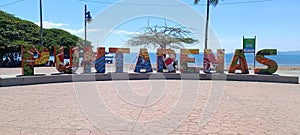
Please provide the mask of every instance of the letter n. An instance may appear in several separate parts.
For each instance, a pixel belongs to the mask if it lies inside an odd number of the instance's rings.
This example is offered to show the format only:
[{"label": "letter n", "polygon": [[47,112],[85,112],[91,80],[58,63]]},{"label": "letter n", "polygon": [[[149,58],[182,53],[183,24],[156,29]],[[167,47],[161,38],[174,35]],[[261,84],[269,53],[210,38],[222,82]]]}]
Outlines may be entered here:
[{"label": "letter n", "polygon": [[105,66],[106,62],[105,57],[105,47],[98,47],[97,50],[97,54],[95,62],[95,68],[98,74],[99,73],[105,73]]},{"label": "letter n", "polygon": [[211,68],[210,64],[212,63],[215,68],[216,68],[216,72],[219,73],[223,73],[224,71],[224,54],[225,50],[223,49],[218,49],[217,52],[217,60],[215,57],[211,49],[204,49],[204,72],[206,73],[210,73]]}]

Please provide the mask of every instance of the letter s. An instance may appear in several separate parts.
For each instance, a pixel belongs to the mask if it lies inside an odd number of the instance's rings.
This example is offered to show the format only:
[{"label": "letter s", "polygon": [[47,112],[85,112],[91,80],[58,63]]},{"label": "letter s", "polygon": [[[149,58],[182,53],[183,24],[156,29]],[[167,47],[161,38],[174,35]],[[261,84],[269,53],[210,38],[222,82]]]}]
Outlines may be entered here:
[{"label": "letter s", "polygon": [[267,68],[266,69],[256,68],[254,70],[255,74],[272,74],[276,72],[278,68],[278,66],[276,62],[272,60],[265,57],[265,55],[277,55],[277,49],[264,49],[259,51],[258,51],[256,55],[256,58],[257,62],[261,63],[262,64],[267,66]]}]

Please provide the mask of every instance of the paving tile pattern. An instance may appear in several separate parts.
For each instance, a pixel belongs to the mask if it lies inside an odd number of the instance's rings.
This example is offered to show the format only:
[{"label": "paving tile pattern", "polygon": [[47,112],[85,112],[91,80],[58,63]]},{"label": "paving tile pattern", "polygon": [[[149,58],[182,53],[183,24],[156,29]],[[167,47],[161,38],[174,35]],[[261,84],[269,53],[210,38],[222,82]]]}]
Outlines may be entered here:
[{"label": "paving tile pattern", "polygon": [[[122,81],[114,82],[110,81],[104,82],[81,82],[77,84],[71,83],[44,84],[38,85],[7,87],[0,88],[0,135],[29,135],[33,134],[42,135],[94,135],[117,134],[125,135],[136,134],[168,134],[172,135],[209,134],[265,134],[269,135],[284,134],[300,134],[300,84],[261,83],[252,82],[192,81],[186,81],[192,84],[191,89],[182,89],[182,81],[169,80],[165,81],[160,80],[150,81],[141,80],[139,81],[130,81],[131,92],[141,99],[136,99],[117,90],[116,84],[129,81]],[[93,120],[82,107],[76,92],[77,85],[97,86],[93,90],[97,92],[105,104],[108,113],[112,114],[120,119],[124,120],[124,123],[114,123],[113,117],[105,117],[110,115],[98,113],[104,116],[103,120]],[[188,106],[192,106],[190,110],[186,111],[181,111],[187,108],[176,110],[176,106],[180,104],[178,99],[182,96],[191,97],[191,101],[196,97],[195,102],[187,104],[183,107]],[[204,111],[211,106],[207,103],[210,98],[217,101],[215,105],[211,107],[216,110],[212,112],[207,122],[203,123]],[[153,91],[151,83],[163,83],[160,90],[155,87],[155,92],[164,91],[155,95],[150,96]],[[219,91],[222,97],[214,99],[212,91],[213,88]],[[185,95],[185,91],[189,91],[190,95]],[[109,128],[104,125],[114,124]],[[195,97],[193,91],[198,91]],[[195,89],[195,84],[197,84],[198,89]],[[170,119],[179,119],[174,121]],[[173,122],[169,124],[166,122]]]}]

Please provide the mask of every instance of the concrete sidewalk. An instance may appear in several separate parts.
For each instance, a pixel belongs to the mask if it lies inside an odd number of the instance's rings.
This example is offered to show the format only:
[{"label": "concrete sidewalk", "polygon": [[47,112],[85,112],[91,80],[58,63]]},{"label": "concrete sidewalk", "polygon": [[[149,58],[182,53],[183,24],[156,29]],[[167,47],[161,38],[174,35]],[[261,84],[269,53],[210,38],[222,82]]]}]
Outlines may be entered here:
[{"label": "concrete sidewalk", "polygon": [[[0,135],[16,135],[22,134],[65,135],[95,135],[110,134],[114,135],[145,134],[182,134],[186,135],[195,134],[271,134],[300,134],[300,84],[290,84],[270,83],[218,81],[209,81],[153,80],[135,81],[118,81],[63,83],[5,87],[0,87]],[[99,103],[103,101],[104,105],[97,108],[93,108],[98,103],[93,100],[98,99],[88,93],[95,93],[100,98]],[[127,91],[121,87],[128,83],[131,88]],[[97,113],[91,113],[94,111],[100,111]],[[117,123],[119,118],[122,122]],[[175,108],[180,105],[182,108]]]}]

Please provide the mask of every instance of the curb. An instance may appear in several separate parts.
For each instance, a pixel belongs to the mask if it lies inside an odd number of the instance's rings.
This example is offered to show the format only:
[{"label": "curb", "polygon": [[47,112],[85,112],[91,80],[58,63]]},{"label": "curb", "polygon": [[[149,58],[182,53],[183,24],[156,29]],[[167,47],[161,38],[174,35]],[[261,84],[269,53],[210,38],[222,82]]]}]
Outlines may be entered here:
[{"label": "curb", "polygon": [[296,76],[282,76],[274,74],[275,75],[260,75],[238,74],[220,74],[216,73],[212,74],[195,74],[173,73],[108,73],[104,74],[96,73],[92,73],[88,74],[73,74],[51,75],[47,75],[25,76],[20,76],[9,78],[0,78],[0,87],[27,85],[44,84],[51,83],[74,82],[98,81],[126,80],[150,80],[148,79],[155,80],[214,80],[239,81],[262,82],[284,83],[299,84],[299,78]]}]

